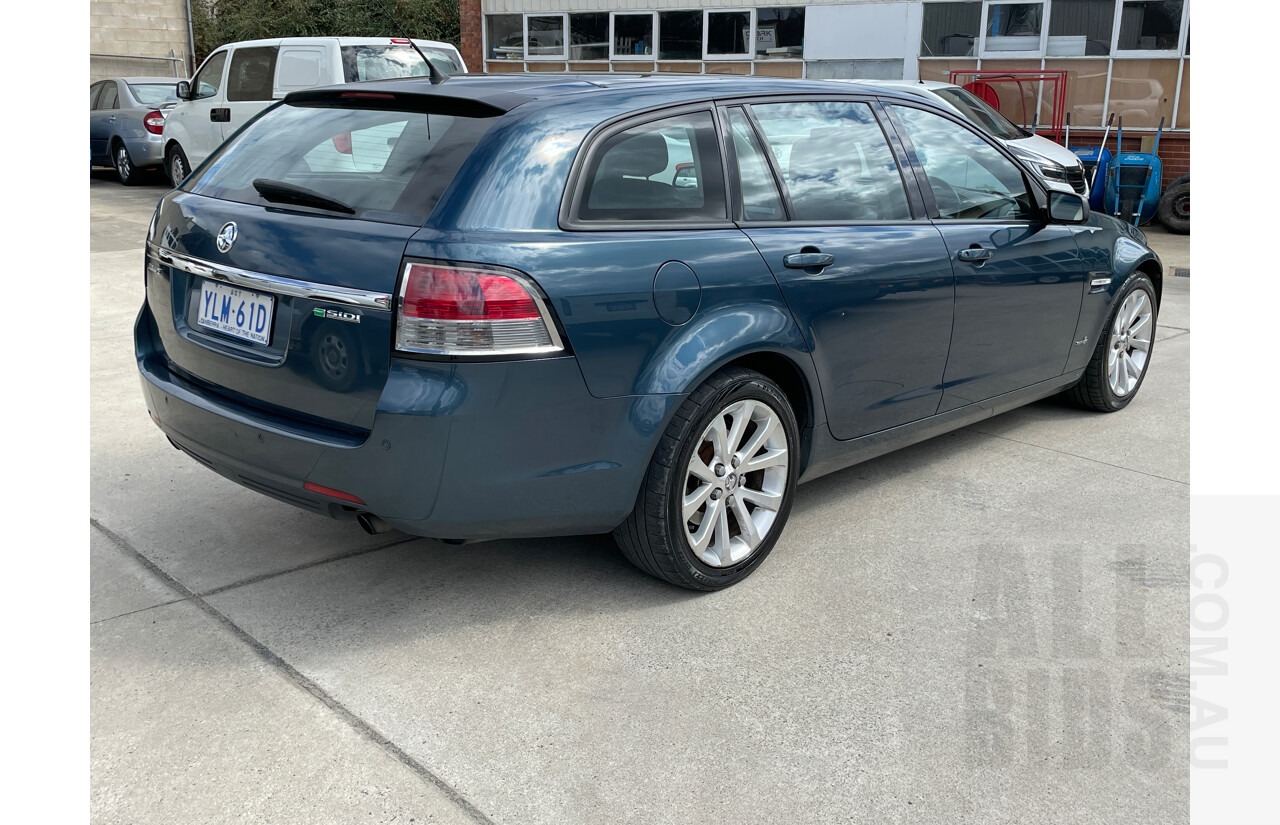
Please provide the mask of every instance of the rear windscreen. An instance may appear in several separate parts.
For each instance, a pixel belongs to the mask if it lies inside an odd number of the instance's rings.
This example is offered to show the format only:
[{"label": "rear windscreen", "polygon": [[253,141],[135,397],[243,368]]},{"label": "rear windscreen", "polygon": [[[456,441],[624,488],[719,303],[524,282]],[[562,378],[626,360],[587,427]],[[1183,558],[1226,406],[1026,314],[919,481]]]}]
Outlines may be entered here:
[{"label": "rear windscreen", "polygon": [[264,183],[298,187],[353,210],[356,218],[420,226],[426,219],[472,149],[498,118],[474,118],[415,112],[281,105],[264,114],[218,152],[207,167],[183,188],[193,193],[220,199],[309,211],[349,213],[306,203],[281,202],[279,195],[263,196]]},{"label": "rear windscreen", "polygon": [[[341,50],[345,82],[350,83],[373,80],[428,76],[429,72],[417,50],[412,45],[369,45],[365,46],[342,46]],[[452,53],[429,47],[420,47],[437,70],[446,75],[461,74],[462,70]]]},{"label": "rear windscreen", "polygon": [[165,84],[130,84],[130,89],[138,101],[145,105],[157,105],[168,103],[177,102],[176,89],[176,82]]}]

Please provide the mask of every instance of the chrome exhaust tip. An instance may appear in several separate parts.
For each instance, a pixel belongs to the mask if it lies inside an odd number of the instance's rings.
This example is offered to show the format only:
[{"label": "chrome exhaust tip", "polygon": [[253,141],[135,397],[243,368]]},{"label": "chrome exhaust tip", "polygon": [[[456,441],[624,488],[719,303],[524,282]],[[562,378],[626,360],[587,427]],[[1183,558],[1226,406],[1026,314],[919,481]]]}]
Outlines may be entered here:
[{"label": "chrome exhaust tip", "polygon": [[376,516],[366,512],[362,512],[356,515],[357,524],[369,535],[375,535],[391,531],[393,528],[388,524]]}]

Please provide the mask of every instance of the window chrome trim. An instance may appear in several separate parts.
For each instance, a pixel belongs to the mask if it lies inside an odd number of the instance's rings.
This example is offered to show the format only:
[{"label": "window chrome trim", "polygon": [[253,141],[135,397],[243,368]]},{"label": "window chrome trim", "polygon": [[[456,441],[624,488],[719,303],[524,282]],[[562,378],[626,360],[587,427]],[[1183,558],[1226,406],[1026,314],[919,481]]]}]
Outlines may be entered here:
[{"label": "window chrome trim", "polygon": [[154,243],[148,243],[149,249],[162,264],[178,269],[190,274],[254,290],[363,308],[390,311],[393,296],[387,293],[313,283],[301,280],[252,272],[187,256],[159,246]]}]

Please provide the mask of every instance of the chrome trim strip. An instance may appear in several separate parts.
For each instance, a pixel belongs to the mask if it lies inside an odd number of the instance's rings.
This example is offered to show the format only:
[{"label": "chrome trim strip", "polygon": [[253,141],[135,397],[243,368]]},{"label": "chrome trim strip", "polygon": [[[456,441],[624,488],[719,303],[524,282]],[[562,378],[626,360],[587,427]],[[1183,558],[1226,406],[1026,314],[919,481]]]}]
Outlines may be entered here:
[{"label": "chrome trim strip", "polygon": [[148,243],[149,248],[161,263],[197,276],[220,281],[248,289],[369,309],[390,310],[392,299],[391,294],[344,287],[325,285],[295,279],[252,272],[206,261],[165,249],[153,243]]}]

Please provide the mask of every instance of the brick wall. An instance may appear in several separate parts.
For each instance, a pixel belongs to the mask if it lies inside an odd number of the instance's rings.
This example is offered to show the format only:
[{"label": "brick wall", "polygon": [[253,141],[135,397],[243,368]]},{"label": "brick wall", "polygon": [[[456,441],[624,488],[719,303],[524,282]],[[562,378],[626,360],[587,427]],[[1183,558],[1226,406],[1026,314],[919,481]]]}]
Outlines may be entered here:
[{"label": "brick wall", "polygon": [[[185,61],[185,73],[188,77],[193,68],[190,64],[188,28],[185,0],[90,0],[90,54],[111,54],[144,57],[167,57],[171,52]],[[158,61],[130,61],[131,74],[164,76],[172,74],[170,64]],[[91,82],[121,72],[119,60],[91,58]]]},{"label": "brick wall", "polygon": [[460,38],[460,49],[462,57],[471,72],[478,73],[485,71],[483,56],[483,38],[482,31],[483,19],[480,0],[459,0]]}]

